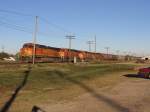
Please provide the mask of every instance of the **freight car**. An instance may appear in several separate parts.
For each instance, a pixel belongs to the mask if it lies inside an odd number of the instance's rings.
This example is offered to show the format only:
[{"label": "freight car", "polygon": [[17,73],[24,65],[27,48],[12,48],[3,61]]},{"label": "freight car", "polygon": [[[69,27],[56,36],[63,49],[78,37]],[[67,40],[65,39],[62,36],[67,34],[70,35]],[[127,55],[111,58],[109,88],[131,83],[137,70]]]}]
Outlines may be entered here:
[{"label": "freight car", "polygon": [[[112,59],[116,56],[114,55],[108,54],[110,55],[108,55],[100,53],[96,53],[84,51],[71,49],[70,50],[65,48],[57,48],[43,45],[37,44],[35,46],[36,46],[35,53],[35,61],[38,62],[60,62],[73,61],[74,59],[78,61],[91,61],[96,60],[94,61],[104,60],[109,58],[110,61]],[[33,49],[34,45],[32,43],[27,43],[25,44],[24,44],[22,48],[20,50],[20,60],[26,62],[31,62],[33,57]]]}]

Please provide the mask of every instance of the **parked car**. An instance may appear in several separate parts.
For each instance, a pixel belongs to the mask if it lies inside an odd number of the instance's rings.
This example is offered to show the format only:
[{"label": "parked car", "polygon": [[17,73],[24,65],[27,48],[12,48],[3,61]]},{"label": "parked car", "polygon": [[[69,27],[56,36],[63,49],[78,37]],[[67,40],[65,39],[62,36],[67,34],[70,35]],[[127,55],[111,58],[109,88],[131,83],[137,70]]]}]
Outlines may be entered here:
[{"label": "parked car", "polygon": [[145,78],[150,78],[150,67],[146,67],[148,68],[140,68],[138,72],[138,76],[139,75]]}]

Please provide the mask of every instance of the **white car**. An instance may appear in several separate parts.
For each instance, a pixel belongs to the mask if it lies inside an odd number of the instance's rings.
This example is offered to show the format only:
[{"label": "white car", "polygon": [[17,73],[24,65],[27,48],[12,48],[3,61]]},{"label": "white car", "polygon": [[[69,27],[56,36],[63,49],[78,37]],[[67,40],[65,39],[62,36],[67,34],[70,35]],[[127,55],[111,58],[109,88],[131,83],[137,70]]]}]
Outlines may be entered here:
[{"label": "white car", "polygon": [[6,61],[17,61],[12,57],[8,57],[10,58],[2,58]]}]

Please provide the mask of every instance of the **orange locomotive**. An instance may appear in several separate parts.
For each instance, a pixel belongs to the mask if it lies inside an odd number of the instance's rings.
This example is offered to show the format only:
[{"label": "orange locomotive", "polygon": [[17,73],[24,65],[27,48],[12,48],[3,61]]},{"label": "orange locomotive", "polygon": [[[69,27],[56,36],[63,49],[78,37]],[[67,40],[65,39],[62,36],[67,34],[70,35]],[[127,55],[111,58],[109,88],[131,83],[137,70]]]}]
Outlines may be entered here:
[{"label": "orange locomotive", "polygon": [[[51,61],[52,59],[54,60],[59,57],[59,54],[58,53],[60,49],[59,48],[49,47],[42,45],[36,44],[35,57],[36,61],[40,62],[47,61]],[[28,44],[24,44],[20,51],[20,58],[22,61],[26,61],[28,62],[32,61],[33,51],[33,44],[31,43],[26,43]],[[49,58],[50,57],[52,58]]]},{"label": "orange locomotive", "polygon": [[[70,50],[62,48],[49,47],[49,46],[42,45],[36,44],[35,55],[35,61],[38,62],[55,62],[66,61],[71,60],[72,62],[75,56],[78,61],[83,61],[84,59],[83,51],[75,50],[72,49]],[[30,62],[32,61],[33,53],[33,46],[35,46],[31,43],[27,43],[22,46],[24,47],[20,49],[20,60],[26,62]]]},{"label": "orange locomotive", "polygon": [[[110,55],[108,55],[100,53],[96,53],[84,51],[77,50],[71,49],[71,50],[63,48],[58,48],[46,46],[44,45],[36,44],[35,55],[35,61],[38,62],[65,62],[69,60],[69,61],[73,61],[75,59],[78,61],[93,61],[93,60],[97,61],[104,60],[109,58],[109,60],[112,60],[114,56],[117,56],[115,55],[108,54]],[[20,60],[26,62],[30,62],[32,61],[33,53],[33,46],[35,46],[31,43],[27,43],[23,45],[23,46],[20,50]]]},{"label": "orange locomotive", "polygon": [[[38,62],[65,62],[69,60],[72,61],[73,61],[75,57],[77,61],[92,61],[109,60],[107,59],[112,60],[117,60],[117,55],[107,54],[100,53],[96,53],[84,51],[77,50],[71,49],[71,50],[63,48],[58,48],[46,46],[44,45],[36,44],[35,55],[35,61]],[[24,62],[30,62],[32,61],[33,53],[33,44],[31,43],[27,43],[25,44],[24,44],[22,48],[20,50],[20,60]]]}]

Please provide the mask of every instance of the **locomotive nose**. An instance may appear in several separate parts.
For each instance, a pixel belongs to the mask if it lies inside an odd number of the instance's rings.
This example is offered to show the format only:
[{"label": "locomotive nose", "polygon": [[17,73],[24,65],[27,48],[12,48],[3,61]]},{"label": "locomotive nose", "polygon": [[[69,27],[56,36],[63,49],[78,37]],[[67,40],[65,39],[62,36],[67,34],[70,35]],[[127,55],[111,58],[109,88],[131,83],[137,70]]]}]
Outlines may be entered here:
[{"label": "locomotive nose", "polygon": [[21,48],[21,54],[24,56],[31,56],[32,54],[32,49],[27,48],[23,48],[22,50]]}]

